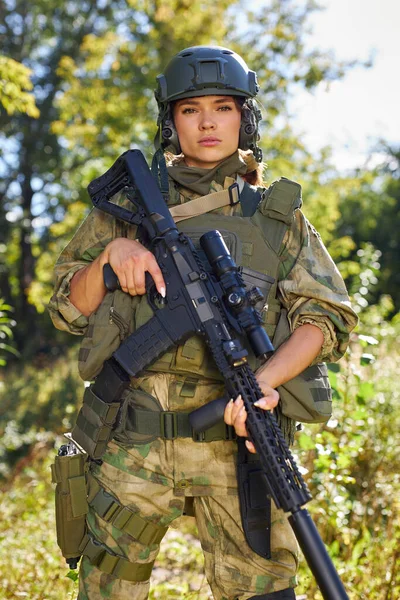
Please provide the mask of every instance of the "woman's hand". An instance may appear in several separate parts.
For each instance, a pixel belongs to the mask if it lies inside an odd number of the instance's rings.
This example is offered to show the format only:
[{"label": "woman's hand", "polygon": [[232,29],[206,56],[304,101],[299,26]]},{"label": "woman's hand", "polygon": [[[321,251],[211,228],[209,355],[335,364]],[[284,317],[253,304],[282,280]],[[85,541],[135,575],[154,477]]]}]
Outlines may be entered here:
[{"label": "woman's hand", "polygon": [[108,244],[101,254],[89,265],[76,272],[71,280],[70,301],[83,315],[88,316],[98,309],[107,291],[103,281],[103,265],[109,263],[118,278],[123,291],[133,296],[145,294],[145,274],[147,270],[152,277],[159,293],[165,298],[166,292],[166,285],[160,268],[153,254],[138,242],[124,238],[117,238]]},{"label": "woman's hand", "polygon": [[137,241],[124,238],[117,238],[108,244],[104,252],[103,264],[108,262],[118,277],[122,290],[132,296],[141,295],[145,293],[145,276],[146,270],[152,276],[158,292],[164,297],[166,293],[166,285],[160,268],[152,252],[151,252]]},{"label": "woman's hand", "polygon": [[[237,435],[241,437],[247,437],[248,434],[245,423],[246,423],[247,415],[242,398],[239,396],[234,400],[232,399],[227,405],[224,414],[225,423],[234,427]],[[272,410],[277,406],[279,399],[279,393],[274,389],[264,380],[260,377],[257,377],[258,382],[264,395],[254,405],[265,410]],[[246,448],[252,453],[256,453],[253,443],[246,439]]]}]

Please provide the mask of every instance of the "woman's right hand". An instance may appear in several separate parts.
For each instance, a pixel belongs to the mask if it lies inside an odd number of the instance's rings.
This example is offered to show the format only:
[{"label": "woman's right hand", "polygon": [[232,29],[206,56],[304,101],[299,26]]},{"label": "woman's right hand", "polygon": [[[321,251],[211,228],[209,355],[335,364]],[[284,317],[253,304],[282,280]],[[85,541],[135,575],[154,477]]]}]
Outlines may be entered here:
[{"label": "woman's right hand", "polygon": [[145,275],[146,271],[150,273],[160,294],[165,298],[166,292],[166,285],[160,268],[153,254],[137,241],[124,238],[117,238],[108,244],[101,254],[91,263],[77,271],[71,280],[69,300],[81,313],[87,317],[97,310],[107,292],[103,279],[103,265],[109,263],[119,280],[121,289],[133,296],[145,294]]},{"label": "woman's right hand", "polygon": [[141,295],[145,294],[145,273],[149,272],[153,279],[157,289],[163,298],[166,294],[166,285],[160,268],[153,254],[138,241],[125,238],[116,238],[107,245],[104,251],[102,259],[102,265],[109,263],[118,278],[122,290],[132,296]]}]

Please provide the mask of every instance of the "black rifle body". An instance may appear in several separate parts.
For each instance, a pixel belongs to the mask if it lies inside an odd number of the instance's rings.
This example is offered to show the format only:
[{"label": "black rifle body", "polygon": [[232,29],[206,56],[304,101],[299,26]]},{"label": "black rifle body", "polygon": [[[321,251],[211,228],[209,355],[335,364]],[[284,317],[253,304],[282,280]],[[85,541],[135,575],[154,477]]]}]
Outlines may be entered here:
[{"label": "black rifle body", "polygon": [[[225,382],[227,397],[236,398],[240,393],[247,413],[246,424],[250,439],[257,450],[268,491],[277,506],[290,514],[289,520],[301,548],[325,600],[348,600],[347,594],[307,509],[302,508],[311,496],[273,414],[253,405],[263,395],[255,376],[246,360],[247,352],[235,335],[243,333],[243,323],[228,307],[223,287],[215,276],[204,267],[190,238],[179,232],[141,151],[131,150],[122,155],[107,173],[93,181],[88,188],[94,206],[140,228],[141,240],[154,254],[163,274],[167,289],[166,301],[162,304],[150,277],[147,281],[147,296],[155,315],[126,339],[105,364],[94,385],[95,392],[107,402],[116,401],[132,376],[136,376],[172,346],[181,343],[192,335],[198,334],[203,336]],[[123,189],[135,208],[132,212],[108,201],[112,196]]]}]

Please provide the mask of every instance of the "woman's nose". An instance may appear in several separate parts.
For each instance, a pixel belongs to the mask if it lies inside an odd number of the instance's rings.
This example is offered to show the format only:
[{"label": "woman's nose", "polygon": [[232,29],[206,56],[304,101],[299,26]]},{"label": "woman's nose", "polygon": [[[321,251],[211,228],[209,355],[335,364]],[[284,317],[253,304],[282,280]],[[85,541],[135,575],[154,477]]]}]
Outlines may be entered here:
[{"label": "woman's nose", "polygon": [[210,129],[214,129],[216,126],[215,120],[213,117],[212,113],[206,112],[204,112],[201,116],[199,127],[201,130]]}]

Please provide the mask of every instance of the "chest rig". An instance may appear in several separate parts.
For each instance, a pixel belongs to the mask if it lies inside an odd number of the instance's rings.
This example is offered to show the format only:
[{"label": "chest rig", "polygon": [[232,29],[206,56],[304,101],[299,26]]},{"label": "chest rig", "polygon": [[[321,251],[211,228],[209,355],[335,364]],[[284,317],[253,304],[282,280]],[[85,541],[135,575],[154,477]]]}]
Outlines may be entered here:
[{"label": "chest rig", "polygon": [[[229,189],[181,204],[176,203],[171,212],[184,210],[185,216],[177,219],[179,229],[191,238],[197,248],[202,234],[215,228],[220,231],[236,264],[242,267],[245,281],[250,284],[257,284],[257,273],[268,276],[269,282],[263,290],[265,299],[260,308],[264,327],[270,338],[273,339],[282,308],[277,296],[277,289],[281,247],[284,236],[293,219],[294,211],[301,206],[301,188],[299,184],[284,178],[277,181],[267,189],[258,189],[245,183],[239,197],[237,189],[232,193],[234,186],[238,187],[232,178],[226,178],[225,183]],[[146,370],[153,372],[165,372],[191,375],[220,380],[221,377],[206,349],[206,344],[200,336],[193,336],[177,348],[166,353]],[[153,314],[146,297],[141,297],[135,312],[135,329],[144,324]],[[219,194],[221,199],[225,191],[225,205],[213,210],[202,214],[198,214],[200,205],[206,206],[208,199]],[[248,347],[250,365],[256,369],[258,363]],[[191,205],[195,216],[190,218]],[[176,192],[175,201],[181,199]]]}]

